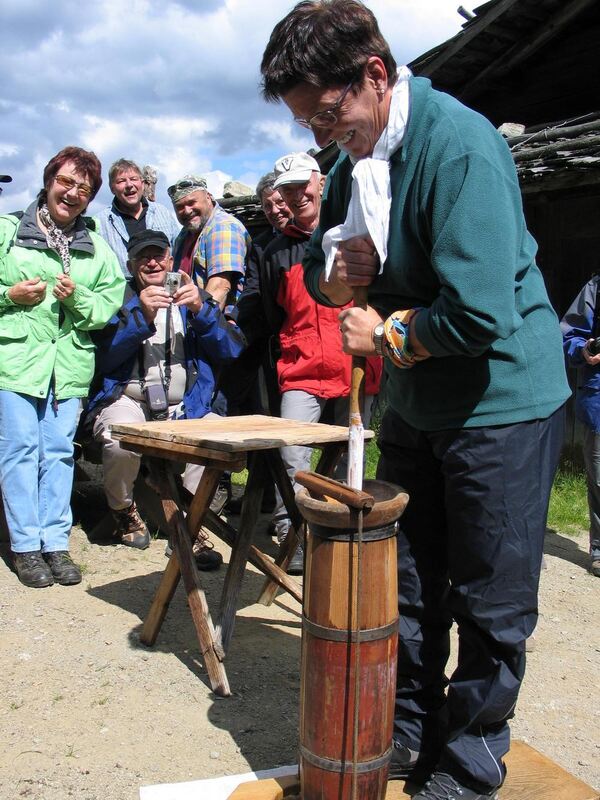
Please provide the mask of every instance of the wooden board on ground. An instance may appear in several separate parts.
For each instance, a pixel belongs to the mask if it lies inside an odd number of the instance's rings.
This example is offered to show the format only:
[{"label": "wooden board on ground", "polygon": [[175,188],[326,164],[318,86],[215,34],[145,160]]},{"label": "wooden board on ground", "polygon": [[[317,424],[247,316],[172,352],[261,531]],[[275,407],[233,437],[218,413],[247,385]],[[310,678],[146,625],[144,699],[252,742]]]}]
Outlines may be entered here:
[{"label": "wooden board on ground", "polygon": [[[124,435],[146,440],[167,442],[227,453],[237,453],[293,445],[316,446],[327,443],[348,440],[348,428],[325,424],[298,421],[260,415],[238,416],[240,417],[155,421],[138,424],[112,424],[111,431],[119,438]],[[365,430],[365,440],[371,439],[374,435],[373,431]]]},{"label": "wooden board on ground", "polygon": [[[505,784],[499,792],[499,800],[600,800],[600,794],[591,787],[573,776],[561,767],[525,743],[517,741],[512,743],[511,750],[506,759],[508,774]],[[298,795],[299,788],[295,770],[291,775],[280,778],[241,784],[230,796],[228,800],[280,800]],[[410,800],[415,791],[404,792],[404,781],[393,781],[388,784],[386,800]]]}]

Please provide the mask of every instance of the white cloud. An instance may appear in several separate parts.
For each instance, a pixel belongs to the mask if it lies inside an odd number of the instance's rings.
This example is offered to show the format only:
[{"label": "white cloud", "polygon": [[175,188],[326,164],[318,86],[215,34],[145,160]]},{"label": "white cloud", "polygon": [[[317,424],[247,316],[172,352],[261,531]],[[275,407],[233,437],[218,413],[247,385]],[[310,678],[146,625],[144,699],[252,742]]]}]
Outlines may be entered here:
[{"label": "white cloud", "polygon": [[[166,201],[165,186],[188,172],[213,175],[216,183],[233,177],[251,185],[284,153],[314,147],[313,139],[293,124],[284,106],[263,103],[258,91],[260,59],[273,26],[292,8],[294,0],[133,0],[97,0],[92,5],[64,0],[10,0],[0,4],[0,29],[6,32],[0,54],[2,135],[0,146],[0,172],[12,174],[14,179],[0,198],[0,211],[12,210],[23,197],[32,199],[40,187],[42,166],[63,146],[74,143],[96,151],[106,169],[116,158],[125,157],[159,168],[158,198]],[[457,0],[368,0],[399,63],[407,61],[457,32],[463,20],[456,13]],[[107,203],[111,196],[104,186],[97,203]]]}]

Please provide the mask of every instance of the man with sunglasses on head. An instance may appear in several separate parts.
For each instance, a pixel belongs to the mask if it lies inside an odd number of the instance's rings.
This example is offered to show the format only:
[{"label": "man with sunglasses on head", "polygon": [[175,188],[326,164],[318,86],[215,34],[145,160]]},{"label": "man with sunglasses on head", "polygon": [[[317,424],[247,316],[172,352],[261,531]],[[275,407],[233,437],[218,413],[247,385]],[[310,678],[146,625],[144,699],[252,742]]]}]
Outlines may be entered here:
[{"label": "man with sunglasses on head", "polygon": [[144,181],[141,169],[135,162],[123,158],[114,162],[109,170],[109,185],[114,196],[111,205],[101,210],[95,219],[99,233],[109,244],[117,256],[126,278],[130,276],[127,265],[127,245],[130,237],[139,232],[148,229],[163,231],[172,244],[181,229],[170,210],[161,204],[146,199],[143,193]]},{"label": "man with sunglasses on head", "polygon": [[[212,363],[224,363],[235,359],[244,349],[245,341],[238,329],[226,321],[214,299],[205,291],[198,288],[187,274],[175,275],[177,285],[173,286],[173,264],[168,237],[162,231],[146,230],[133,234],[128,243],[128,267],[132,274],[121,309],[95,337],[97,346],[96,373],[81,425],[83,439],[91,437],[102,445],[105,489],[120,544],[142,550],[149,546],[149,533],[137,510],[133,497],[133,487],[140,467],[140,456],[124,449],[110,436],[111,423],[137,423],[152,419],[180,419],[201,418],[210,413],[214,386]],[[217,569],[223,560],[209,542],[202,539],[195,547],[197,566],[203,570]],[[183,487],[193,494],[200,479],[202,467],[187,465],[183,477]]]},{"label": "man with sunglasses on head", "polygon": [[250,236],[241,222],[221,208],[212,197],[204,177],[193,175],[186,175],[167,189],[178,221],[183,227],[174,244],[173,252],[176,269],[192,277],[197,285],[211,294],[222,309],[234,306],[241,289],[246,267],[246,259],[251,243]]}]

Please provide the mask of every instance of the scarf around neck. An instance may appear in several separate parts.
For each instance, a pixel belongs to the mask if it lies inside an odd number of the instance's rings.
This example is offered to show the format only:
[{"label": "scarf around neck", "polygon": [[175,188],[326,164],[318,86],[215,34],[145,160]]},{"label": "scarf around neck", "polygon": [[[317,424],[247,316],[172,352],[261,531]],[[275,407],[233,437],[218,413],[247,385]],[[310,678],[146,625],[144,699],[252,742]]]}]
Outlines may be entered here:
[{"label": "scarf around neck", "polygon": [[413,76],[407,66],[401,66],[398,71],[398,78],[392,92],[388,121],[374,148],[371,156],[353,161],[351,198],[344,223],[332,228],[325,233],[322,240],[322,246],[325,256],[325,278],[329,278],[334,259],[340,243],[356,236],[370,235],[380,260],[380,274],[387,256],[387,250],[391,201],[390,158],[402,144],[409,114],[409,79]]},{"label": "scarf around neck", "polygon": [[43,203],[38,210],[39,214],[40,220],[45,229],[46,240],[49,247],[57,252],[61,260],[63,267],[63,273],[70,276],[70,268],[71,258],[69,246],[73,238],[73,231],[76,220],[64,229],[59,228],[51,217],[46,203]]}]

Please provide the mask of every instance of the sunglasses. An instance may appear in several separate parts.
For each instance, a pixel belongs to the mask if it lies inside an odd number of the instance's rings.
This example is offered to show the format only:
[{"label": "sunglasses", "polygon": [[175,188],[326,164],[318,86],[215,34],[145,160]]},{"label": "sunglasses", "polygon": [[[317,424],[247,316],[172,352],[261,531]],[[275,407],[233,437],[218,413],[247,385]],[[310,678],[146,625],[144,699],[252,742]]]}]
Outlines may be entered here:
[{"label": "sunglasses", "polygon": [[134,256],[131,260],[138,266],[143,266],[147,265],[152,262],[162,265],[167,262],[170,253],[166,252],[158,255],[142,256]]},{"label": "sunglasses", "polygon": [[336,124],[337,120],[337,113],[347,94],[353,85],[354,80],[344,89],[342,93],[332,106],[315,114],[309,119],[294,117],[294,121],[301,126],[308,129],[324,127],[322,128],[330,127]]},{"label": "sunglasses", "polygon": [[58,184],[68,190],[71,190],[76,187],[78,195],[82,198],[89,198],[93,191],[92,187],[86,183],[79,183],[69,176],[57,174],[54,179]]},{"label": "sunglasses", "polygon": [[180,190],[183,189],[195,188],[199,190],[207,191],[207,185],[193,180],[185,179],[180,181],[173,185],[169,186],[167,190],[168,196],[172,199],[175,194]]}]

